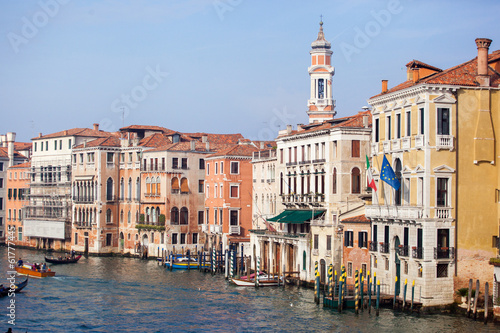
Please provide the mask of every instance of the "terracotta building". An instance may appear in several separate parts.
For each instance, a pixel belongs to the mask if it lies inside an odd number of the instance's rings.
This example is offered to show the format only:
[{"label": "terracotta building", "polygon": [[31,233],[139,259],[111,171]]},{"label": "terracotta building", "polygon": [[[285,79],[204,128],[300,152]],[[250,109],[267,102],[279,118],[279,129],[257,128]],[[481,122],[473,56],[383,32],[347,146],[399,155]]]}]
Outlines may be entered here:
[{"label": "terracotta building", "polygon": [[7,168],[7,178],[6,187],[7,193],[5,205],[7,230],[8,231],[14,232],[14,238],[9,240],[14,242],[14,244],[22,246],[32,246],[36,245],[33,240],[26,236],[24,234],[23,222],[25,213],[25,208],[29,201],[30,167],[30,162],[19,164]]}]

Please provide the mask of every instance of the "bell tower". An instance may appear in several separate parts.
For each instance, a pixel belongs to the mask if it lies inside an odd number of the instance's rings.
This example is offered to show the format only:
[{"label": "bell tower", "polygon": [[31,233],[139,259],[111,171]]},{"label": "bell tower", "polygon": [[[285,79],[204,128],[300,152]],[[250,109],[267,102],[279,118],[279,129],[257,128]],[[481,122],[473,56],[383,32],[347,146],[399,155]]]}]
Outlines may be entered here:
[{"label": "bell tower", "polygon": [[311,57],[311,65],[308,70],[310,76],[311,84],[310,98],[308,101],[308,109],[307,113],[309,117],[309,123],[322,122],[334,118],[336,113],[335,108],[335,104],[332,95],[332,80],[334,73],[334,68],[331,64],[331,56],[333,52],[331,50],[331,43],[325,40],[323,29],[323,22],[321,21],[317,39],[311,44],[312,50],[310,51]]}]

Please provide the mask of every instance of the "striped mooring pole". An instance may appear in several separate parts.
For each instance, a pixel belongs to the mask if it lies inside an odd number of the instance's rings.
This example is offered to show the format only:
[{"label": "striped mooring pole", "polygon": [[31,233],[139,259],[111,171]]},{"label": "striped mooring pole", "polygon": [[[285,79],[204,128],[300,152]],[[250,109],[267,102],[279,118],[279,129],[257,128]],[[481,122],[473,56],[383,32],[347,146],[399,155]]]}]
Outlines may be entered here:
[{"label": "striped mooring pole", "polygon": [[[364,277],[362,273],[361,272],[360,274],[360,296],[360,306],[362,311],[364,311]],[[362,272],[362,270],[360,271]]]},{"label": "striped mooring pole", "polygon": [[333,292],[332,300],[334,299],[337,291],[337,272],[335,269],[334,274],[334,280],[335,278]]},{"label": "striped mooring pole", "polygon": [[233,272],[234,258],[234,250],[230,248],[230,263],[229,272],[229,276],[232,280],[233,276]]},{"label": "striped mooring pole", "polygon": [[376,316],[379,316],[379,312],[380,298],[380,281],[377,281],[377,289],[376,306]]},{"label": "striped mooring pole", "polygon": [[212,256],[212,275],[215,275],[216,269],[216,249],[217,248],[213,247]]},{"label": "striped mooring pole", "polygon": [[319,304],[319,300],[320,294],[319,296],[320,291],[319,280],[318,261],[316,261],[315,264],[315,279],[314,298],[314,302],[317,304]]},{"label": "striped mooring pole", "polygon": [[257,257],[257,263],[255,279],[255,287],[257,288],[259,287],[259,283],[260,267],[260,257]]},{"label": "striped mooring pole", "polygon": [[328,274],[328,296],[331,297],[332,297],[333,291],[333,265],[331,264],[329,265]]},{"label": "striped mooring pole", "polygon": [[371,277],[369,277],[368,288],[368,309],[369,313],[371,313],[371,309],[372,293],[372,289],[371,291],[372,285],[372,281]]},{"label": "striped mooring pole", "polygon": [[359,308],[358,304],[359,300],[359,274],[357,269],[355,272],[355,313],[358,314],[359,312]]},{"label": "striped mooring pole", "polygon": [[376,272],[373,272],[373,293],[376,294],[376,289],[377,283]]}]

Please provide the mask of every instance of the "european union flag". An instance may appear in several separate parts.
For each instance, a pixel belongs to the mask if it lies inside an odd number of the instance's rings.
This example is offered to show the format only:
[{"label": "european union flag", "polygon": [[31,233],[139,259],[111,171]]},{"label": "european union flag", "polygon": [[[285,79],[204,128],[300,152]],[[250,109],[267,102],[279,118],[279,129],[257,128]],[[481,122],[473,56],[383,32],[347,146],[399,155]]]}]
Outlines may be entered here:
[{"label": "european union flag", "polygon": [[385,155],[384,156],[381,172],[380,179],[384,181],[394,188],[397,191],[400,187],[400,183],[396,177],[395,173],[388,161]]}]

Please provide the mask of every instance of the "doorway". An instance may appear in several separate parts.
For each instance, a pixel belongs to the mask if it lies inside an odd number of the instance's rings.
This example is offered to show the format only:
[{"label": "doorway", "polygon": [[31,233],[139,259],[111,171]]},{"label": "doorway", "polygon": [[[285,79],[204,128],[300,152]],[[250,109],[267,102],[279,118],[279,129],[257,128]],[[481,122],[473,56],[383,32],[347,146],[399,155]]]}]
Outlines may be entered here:
[{"label": "doorway", "polygon": [[400,274],[400,265],[399,250],[400,241],[398,236],[396,236],[395,239],[394,243],[395,245],[395,257],[396,275],[397,279],[395,287],[395,294],[398,295],[400,294],[400,279],[401,281]]}]

